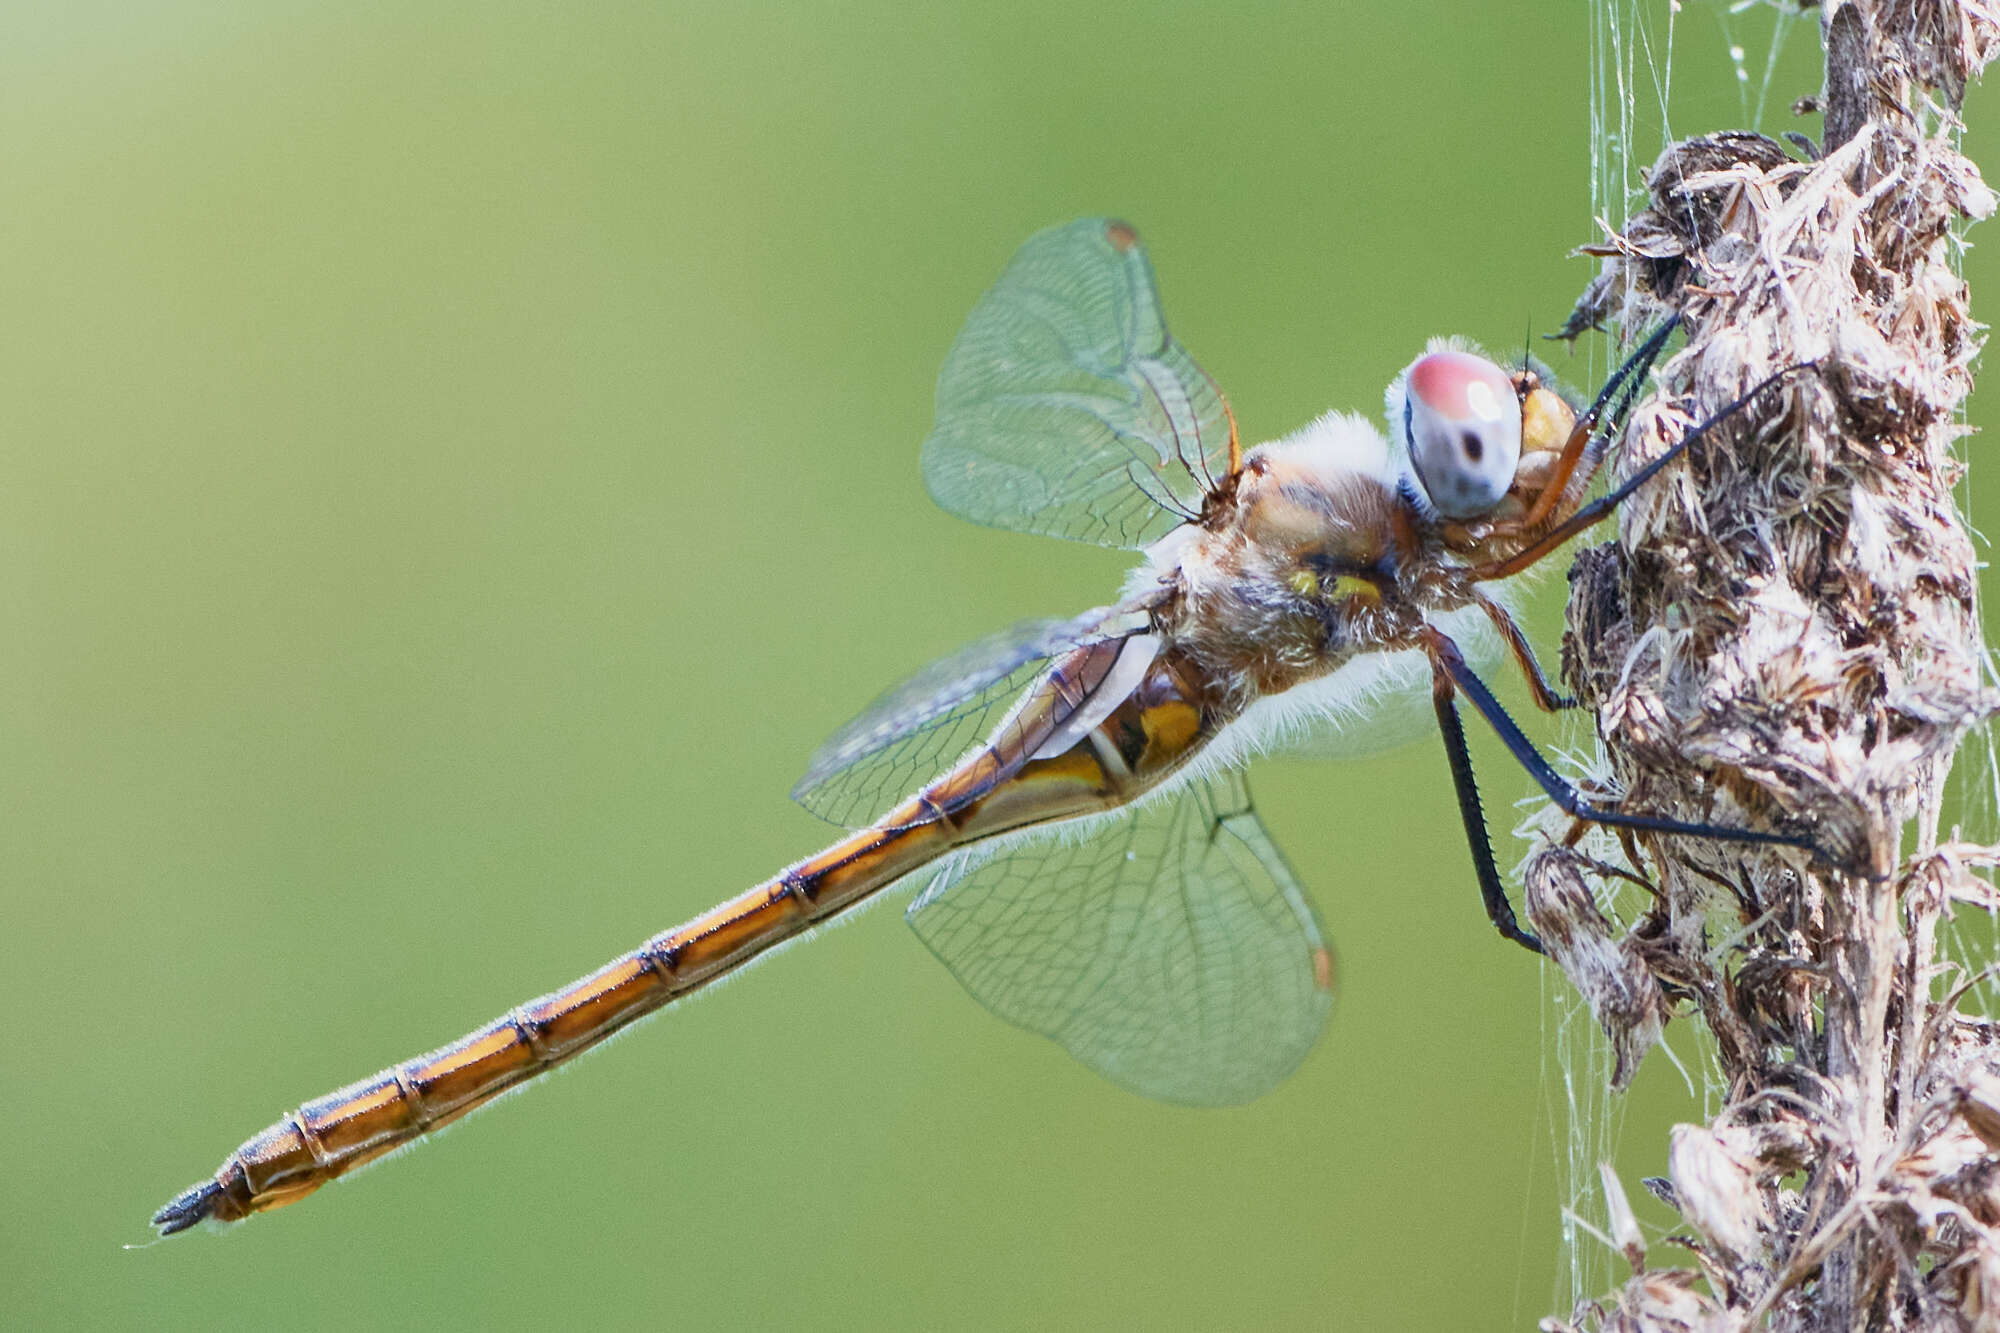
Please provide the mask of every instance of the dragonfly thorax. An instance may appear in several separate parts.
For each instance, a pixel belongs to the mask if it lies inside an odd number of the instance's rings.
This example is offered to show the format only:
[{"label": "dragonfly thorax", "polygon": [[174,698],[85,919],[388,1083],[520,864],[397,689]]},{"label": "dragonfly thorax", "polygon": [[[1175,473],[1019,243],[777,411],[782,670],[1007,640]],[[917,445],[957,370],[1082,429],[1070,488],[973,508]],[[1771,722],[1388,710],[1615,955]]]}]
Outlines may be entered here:
[{"label": "dragonfly thorax", "polygon": [[1418,628],[1434,581],[1418,576],[1425,539],[1403,494],[1400,465],[1378,429],[1358,415],[1328,414],[1292,435],[1248,451],[1231,504],[1204,527],[1191,526],[1152,550],[1153,575],[1176,592],[1170,634],[1222,679],[1238,699],[1276,692],[1336,668],[1358,652],[1403,644]]},{"label": "dragonfly thorax", "polygon": [[1389,449],[1372,424],[1357,416],[1332,412],[1286,438],[1257,447],[1246,455],[1233,518],[1244,542],[1295,562],[1311,556],[1359,571],[1383,561],[1392,546],[1399,475]]}]

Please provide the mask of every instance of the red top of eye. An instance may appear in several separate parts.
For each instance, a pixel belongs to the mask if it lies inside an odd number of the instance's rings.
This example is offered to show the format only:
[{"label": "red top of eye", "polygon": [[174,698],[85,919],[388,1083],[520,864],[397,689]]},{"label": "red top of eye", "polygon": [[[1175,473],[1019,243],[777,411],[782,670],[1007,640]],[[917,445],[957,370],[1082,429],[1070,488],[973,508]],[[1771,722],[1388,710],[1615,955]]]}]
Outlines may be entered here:
[{"label": "red top of eye", "polygon": [[1486,358],[1458,351],[1440,351],[1423,356],[1412,365],[1408,377],[1409,392],[1427,408],[1447,420],[1470,422],[1498,421],[1515,399],[1510,379],[1499,367]]}]

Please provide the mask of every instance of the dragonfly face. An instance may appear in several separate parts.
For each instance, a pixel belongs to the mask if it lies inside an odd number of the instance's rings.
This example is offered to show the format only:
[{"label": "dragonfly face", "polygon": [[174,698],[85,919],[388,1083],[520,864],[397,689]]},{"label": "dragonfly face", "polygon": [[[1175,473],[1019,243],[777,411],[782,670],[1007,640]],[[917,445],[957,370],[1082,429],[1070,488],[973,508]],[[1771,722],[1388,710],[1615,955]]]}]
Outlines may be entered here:
[{"label": "dragonfly face", "polygon": [[1579,504],[1617,419],[1667,336],[1657,332],[1581,417],[1526,369],[1513,375],[1456,343],[1436,343],[1390,388],[1389,437],[1358,416],[1332,415],[1245,453],[1224,396],[1168,331],[1143,247],[1126,224],[1089,219],[1031,238],[970,316],[939,377],[936,426],[922,449],[923,478],[940,505],[977,522],[1144,552],[1121,601],[1072,618],[1026,622],[988,637],[893,688],[823,746],[793,794],[813,811],[856,830],[719,907],[448,1045],[302,1106],[232,1152],[218,1171],[155,1214],[163,1234],[278,1207],[461,1116],[894,883],[919,885],[908,917],[919,935],[981,1002],[1126,1087],[1170,1101],[1217,1106],[1255,1098],[1289,1073],[1317,1040],[1331,1001],[1334,965],[1306,893],[1256,819],[1240,770],[1257,751],[1306,739],[1333,751],[1408,694],[1440,724],[1485,906],[1502,934],[1538,949],[1516,924],[1492,860],[1454,700],[1468,699],[1560,805],[1577,816],[1650,832],[1809,845],[1788,835],[1722,829],[1589,806],[1544,763],[1473,670],[1482,642],[1519,662],[1541,707],[1562,707],[1490,585],[1527,567],[1597,519],[1675,452],[1599,502]]}]

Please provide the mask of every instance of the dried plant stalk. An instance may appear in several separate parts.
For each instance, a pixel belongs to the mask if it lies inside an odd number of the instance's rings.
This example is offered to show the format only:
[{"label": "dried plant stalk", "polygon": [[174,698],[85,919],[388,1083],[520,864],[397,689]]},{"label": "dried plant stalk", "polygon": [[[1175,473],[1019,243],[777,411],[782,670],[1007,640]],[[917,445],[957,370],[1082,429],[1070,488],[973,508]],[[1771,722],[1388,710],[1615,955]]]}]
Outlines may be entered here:
[{"label": "dried plant stalk", "polygon": [[1711,1123],[1677,1128],[1657,1192],[1679,1210],[1699,1272],[1634,1259],[1634,1278],[1547,1329],[2000,1329],[2000,1027],[1964,1015],[1934,946],[1939,915],[1954,901],[1993,905],[1971,870],[2000,861],[1995,850],[1939,842],[1942,786],[1960,740],[2000,707],[1983,683],[1972,544],[1952,498],[1957,417],[1980,341],[1951,261],[1951,228],[1992,212],[1995,200],[1954,142],[1961,93],[2000,44],[2000,18],[1990,0],[1849,0],[1824,5],[1826,142],[1805,161],[1758,134],[1716,134],[1671,146],[1649,177],[1651,206],[1605,242],[1606,267],[1580,308],[1583,323],[1614,311],[1635,332],[1679,311],[1690,337],[1632,420],[1621,461],[1628,474],[1776,371],[1814,363],[1760,396],[1625,505],[1618,541],[1585,553],[1574,576],[1564,668],[1590,710],[1626,807],[1698,820],[1809,832],[1828,856],[1679,839],[1641,840],[1657,893],[1650,913],[1625,931],[1599,913],[1586,886],[1602,869],[1555,841],[1529,858],[1528,914],[1613,1041],[1621,1084],[1671,1013],[1697,1011],[1713,1034],[1727,1104]]}]

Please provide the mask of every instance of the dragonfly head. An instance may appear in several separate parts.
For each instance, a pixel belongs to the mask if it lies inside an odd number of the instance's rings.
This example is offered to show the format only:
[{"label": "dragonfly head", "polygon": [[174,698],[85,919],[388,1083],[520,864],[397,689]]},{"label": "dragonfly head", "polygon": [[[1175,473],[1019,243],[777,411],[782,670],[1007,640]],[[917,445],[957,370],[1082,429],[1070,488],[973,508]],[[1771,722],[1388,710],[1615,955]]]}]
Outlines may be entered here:
[{"label": "dragonfly head", "polygon": [[1489,359],[1454,346],[1436,344],[1410,365],[1391,387],[1389,396],[1390,425],[1400,438],[1422,490],[1436,511],[1445,518],[1463,520],[1481,517],[1495,508],[1513,486],[1522,451],[1523,403],[1509,374]]}]

